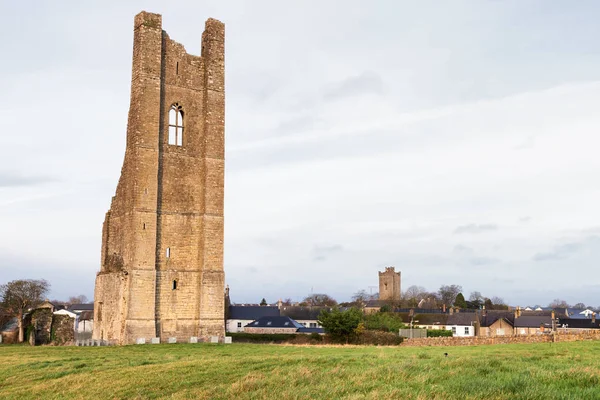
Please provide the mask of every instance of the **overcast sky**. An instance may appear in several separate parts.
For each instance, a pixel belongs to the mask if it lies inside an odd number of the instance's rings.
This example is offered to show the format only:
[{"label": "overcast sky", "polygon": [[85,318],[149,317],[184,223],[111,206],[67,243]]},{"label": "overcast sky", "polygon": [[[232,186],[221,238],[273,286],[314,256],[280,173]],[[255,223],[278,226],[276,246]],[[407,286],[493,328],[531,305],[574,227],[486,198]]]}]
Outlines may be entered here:
[{"label": "overcast sky", "polygon": [[52,299],[84,294],[92,299],[95,275],[100,267],[101,227],[117,185],[124,153],[129,102],[134,15],[142,10],[163,14],[163,28],[191,54],[199,54],[204,20],[213,16],[226,24],[226,120],[225,273],[233,302],[254,302],[326,292],[343,302],[360,289],[377,291],[378,271],[389,265],[402,272],[402,288],[417,284],[435,292],[442,284],[462,284],[465,295],[477,289],[487,296],[501,296],[512,305],[545,305],[555,298],[600,306],[600,31],[598,2],[492,1],[393,1],[385,2],[343,1],[313,2],[95,1],[1,2],[0,81],[0,283],[19,278],[45,278],[52,283]]}]

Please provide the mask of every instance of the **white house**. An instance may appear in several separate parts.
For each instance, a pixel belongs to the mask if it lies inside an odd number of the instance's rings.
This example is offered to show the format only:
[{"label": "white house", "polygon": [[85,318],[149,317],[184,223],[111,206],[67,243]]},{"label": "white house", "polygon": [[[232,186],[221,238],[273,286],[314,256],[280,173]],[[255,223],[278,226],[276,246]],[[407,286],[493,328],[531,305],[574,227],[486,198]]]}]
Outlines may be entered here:
[{"label": "white house", "polygon": [[231,305],[229,308],[229,314],[226,323],[226,331],[231,333],[244,332],[244,327],[252,322],[261,318],[262,317],[277,317],[281,315],[278,308],[274,306],[258,306],[254,305],[250,306],[245,306]]},{"label": "white house", "polygon": [[477,320],[477,314],[469,312],[465,312],[461,313],[455,313],[448,316],[446,324],[446,329],[452,331],[454,337],[468,337],[475,336],[475,329],[474,325]]}]

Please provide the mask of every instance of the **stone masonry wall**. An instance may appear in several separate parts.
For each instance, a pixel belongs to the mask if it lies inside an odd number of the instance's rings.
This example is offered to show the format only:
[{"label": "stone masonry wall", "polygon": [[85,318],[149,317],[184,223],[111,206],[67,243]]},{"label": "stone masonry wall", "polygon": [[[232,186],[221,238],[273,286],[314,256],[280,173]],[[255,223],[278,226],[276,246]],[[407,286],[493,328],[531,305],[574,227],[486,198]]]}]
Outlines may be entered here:
[{"label": "stone masonry wall", "polygon": [[497,344],[524,343],[568,342],[586,340],[600,340],[600,330],[589,330],[569,333],[558,333],[554,336],[549,334],[525,336],[521,335],[511,336],[481,337],[439,337],[423,338],[405,339],[402,345],[405,346],[467,346]]},{"label": "stone masonry wall", "polygon": [[33,311],[31,315],[30,343],[33,345],[38,345],[49,344],[51,340],[51,328],[53,317],[52,309],[46,308],[41,308]]},{"label": "stone masonry wall", "polygon": [[[190,55],[162,29],[161,15],[142,12],[135,17],[131,95],[125,156],[117,189],[105,218],[102,236],[101,269],[96,278],[94,338],[120,344],[134,343],[137,337],[151,337],[187,339],[192,336],[224,336],[223,206],[224,198],[224,24],[212,19],[207,20],[203,35],[201,56]],[[183,145],[168,144],[169,112],[173,105],[180,106],[183,114]]]},{"label": "stone masonry wall", "polygon": [[62,345],[74,342],[74,324],[75,320],[67,315],[53,315],[51,331],[52,333],[52,340],[54,344]]},{"label": "stone masonry wall", "polygon": [[379,300],[384,301],[399,301],[401,298],[401,281],[400,272],[395,272],[395,267],[386,267],[384,272],[379,272]]}]

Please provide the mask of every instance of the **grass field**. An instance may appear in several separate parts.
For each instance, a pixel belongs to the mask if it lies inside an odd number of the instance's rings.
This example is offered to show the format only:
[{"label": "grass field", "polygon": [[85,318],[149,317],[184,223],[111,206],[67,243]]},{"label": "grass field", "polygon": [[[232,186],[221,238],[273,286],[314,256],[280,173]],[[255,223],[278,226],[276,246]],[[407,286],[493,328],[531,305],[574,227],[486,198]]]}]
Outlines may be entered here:
[{"label": "grass field", "polygon": [[0,346],[0,398],[39,399],[88,398],[99,399],[130,398],[301,399],[523,399],[600,399],[600,342],[524,344],[467,347],[312,347],[243,344],[223,345],[200,344],[154,345],[115,347],[52,347]]}]

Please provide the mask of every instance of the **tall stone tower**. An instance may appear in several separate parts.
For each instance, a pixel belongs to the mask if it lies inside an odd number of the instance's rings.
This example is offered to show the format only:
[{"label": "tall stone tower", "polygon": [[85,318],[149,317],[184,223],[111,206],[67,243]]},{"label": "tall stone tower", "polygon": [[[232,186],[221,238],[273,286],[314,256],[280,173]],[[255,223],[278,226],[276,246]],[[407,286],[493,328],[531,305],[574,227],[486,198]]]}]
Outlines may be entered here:
[{"label": "tall stone tower", "polygon": [[121,344],[133,343],[137,338],[172,337],[187,341],[191,337],[224,336],[223,206],[224,198],[224,24],[214,19],[207,19],[202,39],[201,57],[187,54],[183,46],[172,40],[162,28],[162,15],[142,12],[134,17],[133,67],[126,150],[119,182],[103,225],[101,260],[101,269],[96,278],[94,301],[95,305],[93,338]]},{"label": "tall stone tower", "polygon": [[400,272],[395,272],[395,267],[386,267],[384,272],[379,272],[379,300],[384,301],[399,301],[401,298],[401,279]]}]

